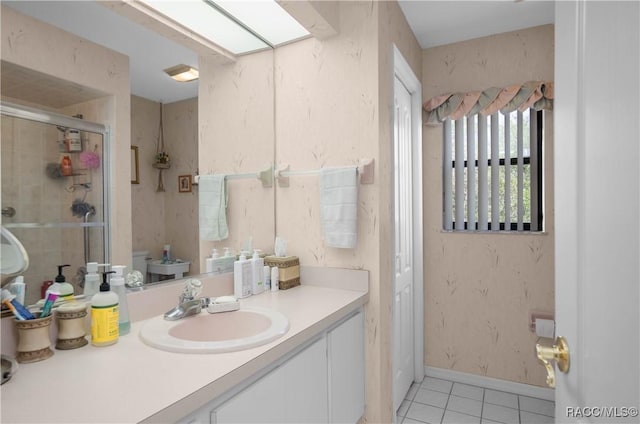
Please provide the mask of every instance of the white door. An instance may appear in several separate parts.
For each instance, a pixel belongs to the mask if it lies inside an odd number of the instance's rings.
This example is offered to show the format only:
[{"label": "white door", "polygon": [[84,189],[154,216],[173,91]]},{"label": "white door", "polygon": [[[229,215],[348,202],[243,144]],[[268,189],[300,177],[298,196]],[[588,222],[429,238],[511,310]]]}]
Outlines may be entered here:
[{"label": "white door", "polygon": [[394,387],[394,412],[398,408],[414,379],[413,312],[413,229],[412,174],[412,126],[411,95],[399,79],[395,76],[394,91],[394,193],[395,198],[394,207],[394,246],[395,256],[393,306],[393,365]]},{"label": "white door", "polygon": [[555,148],[556,304],[557,334],[566,337],[570,352],[570,367],[567,374],[556,374],[556,422],[638,422],[637,411],[640,401],[639,301],[640,261],[640,99],[640,2],[556,1],[555,102],[554,106]]}]

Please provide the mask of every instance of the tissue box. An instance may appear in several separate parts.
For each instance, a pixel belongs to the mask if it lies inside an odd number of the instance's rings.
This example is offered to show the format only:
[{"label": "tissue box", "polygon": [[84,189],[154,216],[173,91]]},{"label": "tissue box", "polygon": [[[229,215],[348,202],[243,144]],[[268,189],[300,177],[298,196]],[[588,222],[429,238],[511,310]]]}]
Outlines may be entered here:
[{"label": "tissue box", "polygon": [[280,290],[284,290],[301,285],[300,284],[300,273],[299,258],[295,256],[278,257],[274,256],[266,256],[264,259],[264,264],[270,267],[278,266],[279,284]]}]

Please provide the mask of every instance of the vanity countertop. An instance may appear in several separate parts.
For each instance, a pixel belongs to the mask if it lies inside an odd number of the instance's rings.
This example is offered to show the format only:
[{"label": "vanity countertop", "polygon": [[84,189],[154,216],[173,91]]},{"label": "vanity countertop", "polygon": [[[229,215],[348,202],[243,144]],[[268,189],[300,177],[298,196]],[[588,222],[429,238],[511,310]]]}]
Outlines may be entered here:
[{"label": "vanity countertop", "polygon": [[104,347],[85,346],[79,349],[64,351],[56,350],[54,356],[44,361],[20,365],[18,371],[9,382],[1,386],[1,421],[14,423],[23,422],[63,423],[82,422],[128,423],[139,422],[174,422],[217,397],[365,304],[368,298],[368,273],[363,271],[327,269],[318,268],[305,273],[301,270],[303,285],[288,290],[264,293],[239,300],[242,306],[272,308],[284,314],[289,319],[290,329],[285,335],[275,341],[262,346],[236,352],[212,354],[171,353],[148,346],[139,339],[139,331],[145,320],[133,322],[130,334],[121,337],[115,345]]}]

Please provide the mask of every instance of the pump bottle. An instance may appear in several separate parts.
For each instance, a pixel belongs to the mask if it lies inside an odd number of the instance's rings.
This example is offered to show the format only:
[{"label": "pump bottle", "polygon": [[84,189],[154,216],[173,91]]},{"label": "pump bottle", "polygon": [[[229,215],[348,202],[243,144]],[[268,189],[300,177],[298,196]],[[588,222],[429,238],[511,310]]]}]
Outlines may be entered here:
[{"label": "pump bottle", "polygon": [[118,295],[119,303],[119,335],[121,336],[129,333],[131,324],[130,324],[128,308],[127,296],[124,278],[124,270],[127,266],[115,265],[111,269],[116,273],[111,277],[110,284],[113,292]]},{"label": "pump bottle", "polygon": [[264,259],[259,256],[260,249],[254,249],[253,256],[251,260],[252,270],[252,294],[258,294],[264,292],[264,282],[263,278],[264,266]]},{"label": "pump bottle", "polygon": [[54,293],[63,298],[71,299],[74,293],[74,289],[72,285],[66,282],[66,278],[62,273],[64,267],[68,267],[71,265],[68,264],[64,265],[58,265],[58,275],[56,276],[54,284],[49,287],[46,292],[44,298],[46,299],[49,293]]},{"label": "pump bottle", "polygon": [[109,271],[102,274],[103,283],[100,286],[100,291],[93,296],[91,303],[91,338],[93,346],[106,346],[114,344],[118,341],[119,333],[119,299],[118,295],[110,290],[110,286],[107,280],[108,274],[114,273],[114,271]]},{"label": "pump bottle", "polygon": [[100,281],[100,277],[98,274],[98,267],[103,266],[109,266],[109,264],[99,264],[96,262],[88,262],[86,265],[87,274],[85,276],[84,290],[83,293],[87,299],[94,295],[99,291]]}]

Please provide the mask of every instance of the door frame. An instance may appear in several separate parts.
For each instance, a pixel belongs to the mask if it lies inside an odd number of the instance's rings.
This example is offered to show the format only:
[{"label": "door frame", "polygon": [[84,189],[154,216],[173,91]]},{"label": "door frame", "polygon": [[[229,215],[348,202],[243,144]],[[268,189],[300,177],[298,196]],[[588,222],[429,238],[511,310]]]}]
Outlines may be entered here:
[{"label": "door frame", "polygon": [[[424,292],[423,259],[423,215],[422,152],[422,92],[421,83],[395,44],[393,44],[393,60],[394,76],[400,80],[411,96],[412,130],[412,147],[413,217],[413,309],[414,335],[413,339],[414,349],[414,381],[419,382],[424,378]],[[392,294],[395,284],[395,278],[392,287]],[[393,88],[393,79],[391,83]]]}]

